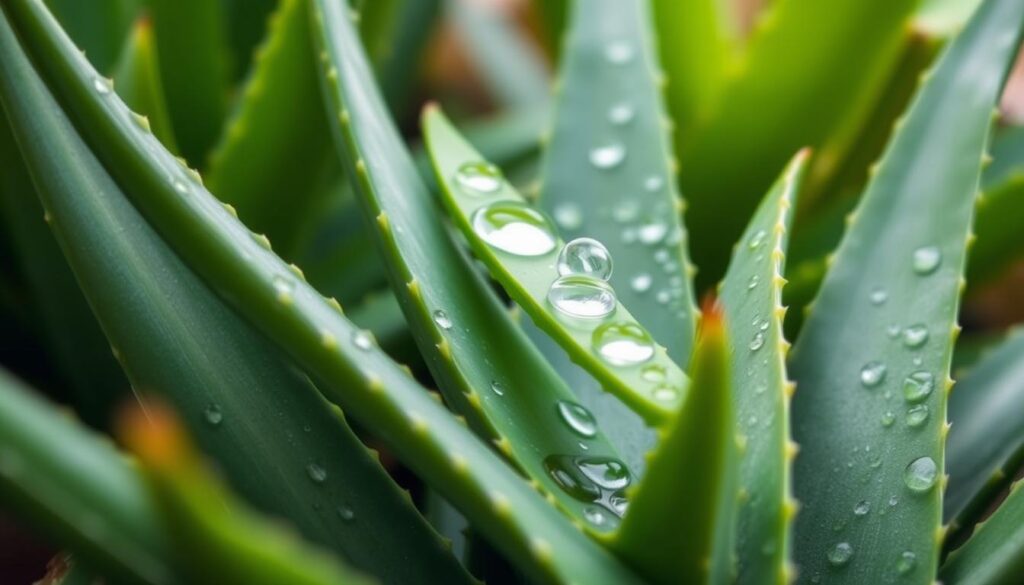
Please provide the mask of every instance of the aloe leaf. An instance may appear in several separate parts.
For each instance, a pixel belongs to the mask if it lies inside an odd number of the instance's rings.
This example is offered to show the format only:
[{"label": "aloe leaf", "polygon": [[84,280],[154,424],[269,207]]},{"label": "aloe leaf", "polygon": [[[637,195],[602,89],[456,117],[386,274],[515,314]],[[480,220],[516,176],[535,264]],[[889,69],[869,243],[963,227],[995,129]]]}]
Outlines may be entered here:
[{"label": "aloe leaf", "polygon": [[151,23],[147,17],[136,20],[116,65],[112,76],[118,92],[129,107],[147,117],[151,130],[171,152],[177,151],[170,119],[164,96]]},{"label": "aloe leaf", "polygon": [[841,583],[880,582],[897,575],[906,558],[914,560],[904,582],[931,583],[941,540],[941,495],[946,393],[951,386],[949,372],[967,239],[991,117],[1024,24],[1024,5],[1016,0],[990,0],[982,7],[962,34],[950,45],[915,100],[884,155],[834,259],[790,360],[791,372],[798,385],[793,411],[795,436],[802,449],[795,466],[795,491],[803,506],[796,523],[796,555],[802,574]]},{"label": "aloe leaf", "polygon": [[308,219],[316,202],[317,186],[331,170],[336,172],[325,115],[321,103],[306,0],[282,0],[270,21],[267,40],[256,52],[255,65],[244,87],[240,101],[219,142],[211,153],[206,181],[210,190],[222,200],[234,206],[247,225],[268,235],[288,258],[293,255],[299,230]]},{"label": "aloe leaf", "polygon": [[152,498],[135,466],[117,452],[110,441],[76,424],[4,371],[0,369],[0,394],[4,408],[0,409],[0,494],[6,510],[29,519],[50,539],[72,548],[80,558],[113,577],[154,585],[175,583],[181,576]]},{"label": "aloe leaf", "polygon": [[1005,127],[995,135],[991,151],[993,160],[983,176],[984,195],[978,202],[975,230],[977,239],[971,249],[967,278],[971,286],[979,285],[1003,274],[1006,267],[1024,255],[1024,243],[1020,236],[1020,226],[1024,220],[1024,127]]},{"label": "aloe leaf", "polygon": [[81,2],[81,0],[47,0],[46,4],[73,40],[89,57],[99,70],[106,73],[110,72],[122,50],[122,45],[143,0],[104,0],[100,2]]},{"label": "aloe leaf", "polygon": [[583,235],[603,242],[620,268],[610,280],[620,299],[676,363],[685,366],[690,358],[696,315],[685,248],[686,236],[677,212],[683,206],[672,180],[673,156],[660,92],[657,60],[651,40],[649,7],[646,0],[598,0],[573,4],[569,35],[559,74],[561,78],[551,137],[546,150],[539,205],[557,221],[567,241]]},{"label": "aloe leaf", "polygon": [[590,508],[609,505],[570,487],[557,469],[579,458],[603,462],[628,474],[586,411],[577,406],[571,390],[562,382],[508,316],[507,311],[450,238],[429,193],[376,95],[370,90],[369,71],[360,54],[350,22],[332,0],[317,4],[324,15],[314,23],[327,55],[325,92],[329,109],[336,112],[338,146],[352,175],[358,178],[357,192],[368,220],[376,224],[374,235],[386,263],[392,284],[420,350],[446,398],[484,437],[496,437],[499,448],[577,520],[602,518],[587,525],[598,531],[614,527],[613,509],[588,515]]},{"label": "aloe leaf", "polygon": [[230,52],[228,66],[232,83],[236,82],[246,75],[252,63],[253,52],[265,37],[267,20],[279,4],[279,0],[220,0],[224,5],[224,11],[227,28],[226,36]]},{"label": "aloe leaf", "polygon": [[[38,113],[60,111],[9,37],[6,54],[22,56],[21,63],[3,71],[3,95],[33,177],[68,261],[134,387],[164,396],[186,414],[190,429],[240,492],[263,509],[289,519],[303,535],[342,554],[354,564],[383,577],[412,582],[423,576],[440,574],[458,583],[462,570],[394,483],[311,384],[282,361],[274,347],[218,300],[163,242],[122,194],[65,119]],[[338,509],[360,515],[360,523],[347,522]]]},{"label": "aloe leaf", "polygon": [[698,287],[710,285],[724,272],[732,243],[737,239],[758,202],[788,158],[801,147],[823,145],[829,137],[841,135],[851,142],[858,136],[845,128],[860,128],[877,96],[882,94],[887,76],[895,66],[907,21],[917,4],[916,0],[838,0],[826,3],[815,0],[778,0],[768,9],[742,58],[733,67],[713,110],[694,132],[675,136],[682,170],[680,182],[690,207],[686,219],[692,235],[691,254],[701,270]]},{"label": "aloe leaf", "polygon": [[995,494],[1007,485],[1019,465],[1024,444],[1024,428],[1019,417],[1020,407],[1024,402],[1024,330],[1017,330],[997,347],[989,351],[958,384],[950,397],[949,418],[952,425],[947,446],[946,460],[950,479],[943,504],[945,518],[954,524],[954,530],[969,529],[989,507]]},{"label": "aloe leaf", "polygon": [[[374,64],[381,93],[396,118],[402,118],[410,106],[409,99],[414,94],[413,85],[418,78],[426,45],[437,23],[441,10],[440,6],[441,0],[394,0],[397,4],[390,21],[386,38],[387,48],[378,54]],[[373,10],[372,5],[383,3],[388,0],[370,0],[364,10]]]},{"label": "aloe leaf", "polygon": [[986,522],[978,526],[970,540],[961,548],[953,552],[943,565],[939,574],[942,583],[950,585],[1012,585],[1019,582],[1024,566],[1024,492],[1021,488],[1024,483],[1018,481],[1013,487],[1010,494]]},{"label": "aloe leaf", "polygon": [[469,0],[445,0],[446,9],[457,29],[459,36],[467,45],[467,53],[494,100],[502,107],[511,109],[526,108],[547,100],[549,93],[548,75],[545,64],[534,45],[528,44],[516,28],[505,21],[502,15],[495,7]]},{"label": "aloe leaf", "polygon": [[[629,406],[654,425],[667,419],[679,405],[687,377],[620,302],[605,281],[612,267],[605,248],[591,239],[565,247],[551,221],[535,210],[467,143],[436,107],[426,110],[423,123],[425,139],[435,167],[437,179],[442,186],[442,199],[475,253],[534,323],[558,342],[574,360]],[[528,230],[512,243],[507,236],[516,229]],[[583,261],[586,275],[579,271]],[[570,257],[582,253],[581,260]],[[516,249],[526,244],[530,249]]]},{"label": "aloe leaf", "polygon": [[226,583],[320,585],[364,584],[371,582],[325,552],[308,546],[278,524],[250,510],[214,478],[201,461],[185,435],[185,431],[166,407],[151,405],[144,410],[139,408],[122,417],[119,427],[120,436],[138,456],[149,487],[191,582],[214,584]]},{"label": "aloe leaf", "polygon": [[790,487],[790,464],[795,453],[789,440],[789,403],[794,387],[787,379],[785,360],[789,345],[783,334],[783,321],[786,310],[782,305],[783,269],[792,212],[810,154],[805,150],[795,157],[764,199],[736,247],[729,269],[719,291],[727,322],[730,341],[732,377],[736,382],[733,389],[737,425],[744,447],[739,466],[739,486],[742,497],[737,523],[738,583],[788,583],[793,572],[789,566],[791,522],[796,510]]},{"label": "aloe leaf", "polygon": [[725,319],[718,308],[712,308],[704,316],[691,371],[692,381],[684,403],[677,416],[665,430],[658,450],[652,454],[643,480],[631,495],[629,513],[609,546],[653,583],[724,583],[733,581],[733,546],[735,513],[738,506],[736,487],[737,450],[733,406],[733,387],[729,341]]},{"label": "aloe leaf", "polygon": [[934,35],[943,36],[952,36],[960,30],[980,4],[982,0],[922,0],[914,18],[915,26]]},{"label": "aloe leaf", "polygon": [[148,0],[153,20],[161,75],[175,136],[183,156],[195,166],[204,163],[208,152],[215,142],[220,131],[227,105],[228,73],[223,5],[220,1],[200,0]]},{"label": "aloe leaf", "polygon": [[[227,302],[318,380],[320,389],[356,420],[375,429],[402,461],[461,510],[504,554],[540,582],[611,580],[618,583],[638,583],[636,575],[580,532],[438,402],[372,343],[372,339],[343,316],[336,304],[319,295],[270,250],[266,238],[252,234],[174,159],[156,140],[136,126],[129,111],[113,93],[97,90],[97,74],[83,57],[76,52],[38,0],[8,0],[3,9],[15,21],[32,53],[49,57],[39,60],[98,156],[108,162],[124,192],[180,256]],[[188,196],[181,194],[176,185],[185,185]]]},{"label": "aloe leaf", "polygon": [[570,0],[534,0],[530,3],[538,15],[540,22],[541,35],[549,54],[557,57],[561,50],[565,31]]},{"label": "aloe leaf", "polygon": [[32,319],[39,324],[43,339],[53,358],[59,374],[57,378],[70,393],[77,413],[92,426],[105,428],[117,402],[128,395],[130,386],[114,357],[52,234],[45,224],[44,213],[5,116],[0,111],[0,160],[4,161],[3,171],[0,175],[0,208],[7,234],[11,237],[15,252],[12,256],[24,274],[33,299]]}]

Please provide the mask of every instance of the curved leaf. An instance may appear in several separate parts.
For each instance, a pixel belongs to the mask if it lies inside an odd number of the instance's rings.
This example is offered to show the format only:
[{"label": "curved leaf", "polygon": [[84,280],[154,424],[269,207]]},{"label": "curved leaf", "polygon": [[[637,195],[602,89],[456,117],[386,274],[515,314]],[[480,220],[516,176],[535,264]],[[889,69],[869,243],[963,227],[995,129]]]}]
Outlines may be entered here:
[{"label": "curved leaf", "polygon": [[1019,582],[1024,566],[1024,492],[1021,488],[1024,482],[1017,482],[1008,497],[984,524],[979,525],[971,539],[962,547],[951,554],[939,573],[939,577],[946,585],[1013,585]]},{"label": "curved leaf", "polygon": [[127,41],[112,74],[118,93],[132,109],[146,116],[152,131],[171,152],[177,151],[170,119],[165,100],[150,20],[142,17],[134,23]]}]

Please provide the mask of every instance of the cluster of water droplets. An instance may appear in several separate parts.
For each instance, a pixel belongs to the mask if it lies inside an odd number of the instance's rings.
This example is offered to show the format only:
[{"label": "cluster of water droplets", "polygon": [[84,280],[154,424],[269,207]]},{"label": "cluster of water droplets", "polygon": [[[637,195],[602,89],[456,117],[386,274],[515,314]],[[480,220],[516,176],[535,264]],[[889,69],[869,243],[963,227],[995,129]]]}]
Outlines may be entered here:
[{"label": "cluster of water droplets", "polygon": [[605,529],[612,529],[616,527],[628,508],[628,502],[625,493],[632,481],[629,471],[622,462],[615,458],[598,456],[552,455],[545,458],[544,467],[560,488],[575,499],[586,504],[583,511],[588,522],[597,527]]}]

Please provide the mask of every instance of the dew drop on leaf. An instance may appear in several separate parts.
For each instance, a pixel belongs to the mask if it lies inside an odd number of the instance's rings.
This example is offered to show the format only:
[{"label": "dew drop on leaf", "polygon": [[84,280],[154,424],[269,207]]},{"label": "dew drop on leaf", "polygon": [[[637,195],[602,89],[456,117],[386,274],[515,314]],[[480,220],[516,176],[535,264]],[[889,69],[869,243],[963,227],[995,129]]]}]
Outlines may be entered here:
[{"label": "dew drop on leaf", "polygon": [[571,275],[560,277],[551,284],[547,296],[548,302],[560,312],[571,317],[589,319],[602,318],[608,316],[616,309],[617,299],[614,291],[608,283],[602,280],[586,276]]},{"label": "dew drop on leaf", "polygon": [[585,438],[591,438],[595,436],[597,432],[597,423],[591,412],[581,405],[567,401],[559,401],[557,407],[560,416],[573,432]]},{"label": "dew drop on leaf", "polygon": [[654,354],[654,342],[650,334],[638,324],[627,322],[605,323],[595,329],[592,336],[592,346],[594,351],[606,362],[614,366],[630,366],[639,364],[650,360]]},{"label": "dew drop on leaf", "polygon": [[891,411],[886,411],[882,417],[881,422],[884,427],[891,427],[895,420],[895,414]]},{"label": "dew drop on leaf", "polygon": [[627,124],[633,120],[635,113],[633,106],[627,103],[618,103],[609,108],[608,113],[608,120],[613,124],[619,126]]},{"label": "dew drop on leaf", "polygon": [[870,511],[870,504],[867,500],[862,500],[856,504],[853,511],[856,516],[863,516],[867,515]]},{"label": "dew drop on leaf", "polygon": [[212,426],[219,426],[223,421],[223,414],[219,405],[210,403],[204,410],[204,417],[207,423]]},{"label": "dew drop on leaf", "polygon": [[307,473],[311,480],[319,484],[327,480],[327,472],[323,467],[316,463],[309,463],[306,468]]},{"label": "dew drop on leaf", "polygon": [[936,463],[931,457],[925,456],[916,459],[909,463],[905,469],[903,478],[905,484],[911,491],[918,492],[925,492],[932,488],[936,482],[938,470]]},{"label": "dew drop on leaf", "polygon": [[844,566],[850,561],[854,553],[853,546],[846,542],[839,542],[829,550],[827,557],[830,564],[836,567]]},{"label": "dew drop on leaf", "polygon": [[653,397],[660,402],[667,403],[671,403],[679,399],[680,392],[677,388],[667,385],[663,385],[654,389],[652,393]]},{"label": "dew drop on leaf", "polygon": [[904,551],[900,556],[896,564],[897,572],[901,575],[906,575],[912,572],[916,567],[916,555],[910,551]]},{"label": "dew drop on leaf", "polygon": [[450,318],[446,312],[442,310],[438,309],[433,312],[432,315],[434,323],[439,327],[444,330],[450,330],[453,324]]},{"label": "dew drop on leaf", "polygon": [[615,167],[622,163],[626,156],[626,149],[624,145],[620,143],[609,143],[591,149],[589,156],[589,160],[594,167],[601,169],[610,169]]},{"label": "dew drop on leaf", "polygon": [[102,95],[106,95],[110,93],[111,89],[110,82],[100,77],[96,77],[93,81],[93,87],[98,93]]},{"label": "dew drop on leaf", "polygon": [[337,514],[342,520],[346,522],[352,522],[355,518],[355,513],[352,508],[348,506],[343,505],[337,507]]},{"label": "dew drop on leaf", "polygon": [[497,381],[492,381],[490,385],[492,392],[499,396],[503,396],[505,393],[505,386],[501,382]]},{"label": "dew drop on leaf", "polygon": [[884,379],[886,374],[887,368],[882,362],[876,361],[871,361],[863,366],[860,373],[860,380],[863,386],[867,388],[877,387]]},{"label": "dew drop on leaf", "polygon": [[668,232],[668,225],[664,222],[660,220],[650,220],[640,225],[638,229],[638,238],[640,242],[646,245],[653,246],[662,242]]},{"label": "dew drop on leaf", "polygon": [[911,374],[904,380],[903,387],[903,394],[905,399],[909,402],[919,402],[924,400],[930,395],[934,388],[934,378],[931,373],[924,371],[918,371]]},{"label": "dew drop on leaf", "polygon": [[646,381],[655,383],[664,381],[666,377],[666,371],[663,366],[656,364],[652,364],[644,367],[641,371],[641,377]]},{"label": "dew drop on leaf", "polygon": [[929,409],[927,405],[922,404],[911,407],[907,412],[906,424],[912,428],[916,428],[922,426],[926,422],[929,415]]},{"label": "dew drop on leaf", "polygon": [[927,326],[923,324],[915,324],[904,329],[903,334],[903,341],[904,345],[910,348],[918,348],[925,344],[929,337],[929,332]]},{"label": "dew drop on leaf", "polygon": [[607,281],[611,277],[613,264],[611,255],[607,248],[599,241],[591,238],[577,238],[564,245],[559,254],[556,266],[558,274],[562,276],[573,275],[580,275],[592,277]]},{"label": "dew drop on leaf", "polygon": [[472,195],[490,195],[499,191],[503,183],[503,178],[500,170],[495,165],[484,162],[467,162],[460,166],[455,175],[455,182],[459,185],[463,192]]},{"label": "dew drop on leaf", "polygon": [[936,246],[925,246],[915,250],[913,254],[913,270],[920,275],[927,275],[933,273],[941,263],[942,257],[941,251]]},{"label": "dew drop on leaf", "polygon": [[549,220],[541,213],[520,202],[506,201],[492,204],[477,210],[472,216],[472,224],[474,232],[493,248],[519,256],[539,256],[551,252],[556,246],[555,232]]},{"label": "dew drop on leaf", "polygon": [[641,293],[648,291],[652,284],[652,277],[647,273],[641,273],[632,277],[630,281],[630,287],[634,292]]},{"label": "dew drop on leaf", "polygon": [[877,306],[883,304],[887,301],[888,297],[888,292],[884,288],[878,287],[872,290],[869,295],[869,299],[872,304]]},{"label": "dew drop on leaf", "polygon": [[582,224],[582,214],[578,206],[572,203],[560,203],[553,209],[554,218],[559,227],[565,230],[574,230],[579,228]]},{"label": "dew drop on leaf", "polygon": [[616,41],[609,44],[605,49],[605,59],[610,63],[616,65],[623,65],[632,61],[635,55],[634,47],[625,41]]},{"label": "dew drop on leaf", "polygon": [[751,351],[757,351],[763,347],[765,342],[765,338],[764,334],[759,330],[754,336],[748,346]]},{"label": "dew drop on leaf", "polygon": [[645,179],[644,183],[644,187],[646,191],[651,192],[656,192],[660,190],[664,185],[664,181],[661,177],[656,175],[653,175]]},{"label": "dew drop on leaf", "polygon": [[357,348],[365,351],[371,349],[373,345],[373,338],[368,332],[359,330],[352,334],[352,342]]},{"label": "dew drop on leaf", "polygon": [[748,244],[748,248],[751,250],[756,250],[761,247],[765,240],[767,234],[765,230],[761,229],[754,233],[750,238]]}]

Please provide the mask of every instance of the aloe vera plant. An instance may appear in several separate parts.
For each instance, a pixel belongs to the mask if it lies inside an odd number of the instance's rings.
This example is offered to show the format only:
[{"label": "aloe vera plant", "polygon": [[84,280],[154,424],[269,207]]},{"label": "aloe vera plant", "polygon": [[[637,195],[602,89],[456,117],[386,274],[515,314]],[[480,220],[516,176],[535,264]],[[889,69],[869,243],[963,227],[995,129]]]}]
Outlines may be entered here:
[{"label": "aloe vera plant", "polygon": [[[1024,34],[1021,0],[777,1],[761,9],[721,0],[538,0],[530,8],[542,34],[489,4],[468,0],[99,1],[89,15],[69,0],[0,0],[0,478],[0,513],[43,539],[53,560],[26,576],[0,562],[0,581],[179,583],[560,583],[565,584],[1018,583],[1024,570],[1024,498],[1018,479],[1024,465],[1024,341],[1012,301],[1024,248],[1024,129],[998,107],[1016,98],[1007,82]],[[451,89],[453,50],[474,73]]]}]

